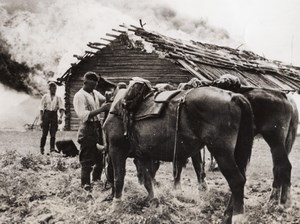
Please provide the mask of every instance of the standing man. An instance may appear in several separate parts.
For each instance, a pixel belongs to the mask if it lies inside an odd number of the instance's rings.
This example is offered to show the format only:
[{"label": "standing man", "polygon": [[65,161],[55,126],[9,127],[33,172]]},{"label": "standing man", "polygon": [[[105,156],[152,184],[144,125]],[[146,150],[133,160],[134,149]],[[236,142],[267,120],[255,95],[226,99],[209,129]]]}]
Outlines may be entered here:
[{"label": "standing man", "polygon": [[[42,135],[40,143],[40,150],[41,154],[44,154],[44,149],[48,132],[50,132],[50,152],[52,152],[56,151],[55,148],[55,139],[56,133],[58,129],[58,124],[62,124],[62,119],[65,110],[61,97],[57,96],[56,95],[56,91],[57,87],[55,83],[54,82],[50,82],[48,83],[49,87],[49,93],[43,95],[40,105],[40,122],[42,129]],[[59,118],[58,119],[58,115],[57,110],[60,114]]]},{"label": "standing man", "polygon": [[91,183],[90,176],[92,171],[92,180],[95,181],[100,180],[103,168],[103,153],[97,148],[97,144],[103,145],[102,135],[102,131],[99,113],[108,111],[111,105],[105,103],[105,97],[95,90],[98,84],[99,79],[97,74],[93,72],[86,72],[83,78],[83,87],[74,95],[73,103],[75,111],[81,122],[78,132],[78,141],[80,145],[80,149],[79,158],[81,165],[81,186],[86,190],[91,190]]}]

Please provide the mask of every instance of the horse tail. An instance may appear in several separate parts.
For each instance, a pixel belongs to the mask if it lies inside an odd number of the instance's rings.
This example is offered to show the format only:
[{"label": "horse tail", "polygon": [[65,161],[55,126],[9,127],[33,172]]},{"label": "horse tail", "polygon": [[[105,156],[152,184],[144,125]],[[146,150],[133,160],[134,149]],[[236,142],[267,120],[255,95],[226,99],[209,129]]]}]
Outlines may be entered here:
[{"label": "horse tail", "polygon": [[289,98],[289,101],[292,106],[292,111],[291,118],[289,126],[288,133],[286,139],[285,146],[287,154],[289,154],[290,153],[296,137],[297,133],[299,118],[298,112],[296,104],[293,99]]},{"label": "horse tail", "polygon": [[252,151],[252,148],[254,136],[254,121],[252,108],[249,102],[244,96],[238,94],[234,96],[233,96],[232,100],[241,108],[241,117],[240,124],[237,141],[234,154],[235,160],[237,164],[238,167],[243,175],[245,175],[247,164],[249,163]]}]

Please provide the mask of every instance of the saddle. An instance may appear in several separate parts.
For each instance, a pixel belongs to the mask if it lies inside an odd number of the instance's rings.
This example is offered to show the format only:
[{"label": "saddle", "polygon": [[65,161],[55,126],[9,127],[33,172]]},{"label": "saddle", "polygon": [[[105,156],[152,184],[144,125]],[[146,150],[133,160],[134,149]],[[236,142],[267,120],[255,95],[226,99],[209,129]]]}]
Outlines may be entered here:
[{"label": "saddle", "polygon": [[133,117],[134,120],[140,120],[152,117],[159,117],[169,101],[178,94],[182,90],[173,90],[171,91],[167,91],[151,94],[146,98],[142,101]]}]

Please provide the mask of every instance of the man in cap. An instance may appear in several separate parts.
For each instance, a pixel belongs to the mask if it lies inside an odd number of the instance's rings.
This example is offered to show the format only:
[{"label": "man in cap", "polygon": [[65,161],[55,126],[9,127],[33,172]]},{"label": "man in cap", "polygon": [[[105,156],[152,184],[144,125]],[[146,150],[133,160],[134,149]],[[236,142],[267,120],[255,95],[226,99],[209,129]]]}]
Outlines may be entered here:
[{"label": "man in cap", "polygon": [[[62,124],[62,118],[64,114],[65,109],[61,97],[57,96],[56,93],[57,86],[54,82],[50,82],[48,83],[49,87],[49,93],[46,94],[42,97],[40,105],[40,124],[42,128],[42,136],[40,142],[40,150],[41,154],[44,154],[44,149],[48,132],[50,132],[50,152],[52,152],[56,151],[55,148],[55,139],[56,133],[58,129],[58,124]],[[58,119],[58,110],[60,115]]]},{"label": "man in cap", "polygon": [[99,79],[97,74],[93,72],[86,72],[83,78],[83,87],[74,95],[73,103],[75,111],[81,122],[78,132],[78,140],[80,147],[79,160],[81,164],[81,186],[86,190],[91,190],[91,184],[90,175],[92,172],[92,180],[95,181],[100,180],[103,168],[103,153],[98,149],[102,147],[99,144],[103,145],[102,134],[102,130],[100,122],[100,113],[108,111],[111,105],[105,103],[105,98],[102,94],[95,90],[98,84]]}]

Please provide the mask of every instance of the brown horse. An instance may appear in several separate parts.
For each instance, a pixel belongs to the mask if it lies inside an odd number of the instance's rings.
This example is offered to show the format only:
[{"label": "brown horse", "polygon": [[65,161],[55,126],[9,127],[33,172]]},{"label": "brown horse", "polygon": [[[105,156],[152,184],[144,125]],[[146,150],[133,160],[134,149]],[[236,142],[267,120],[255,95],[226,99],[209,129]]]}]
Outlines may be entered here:
[{"label": "brown horse", "polygon": [[114,206],[118,205],[121,199],[126,167],[125,168],[126,160],[130,155],[138,160],[143,164],[142,168],[145,175],[145,180],[144,184],[148,192],[148,199],[154,198],[151,176],[147,170],[152,165],[151,160],[173,161],[177,164],[182,164],[194,153],[198,152],[200,148],[206,145],[217,161],[221,171],[225,177],[231,190],[232,194],[225,213],[226,221],[242,221],[244,210],[244,187],[246,180],[246,167],[250,158],[253,140],[253,125],[252,110],[250,104],[242,95],[233,93],[212,87],[206,87],[189,90],[181,92],[172,99],[170,101],[160,117],[136,120],[132,123],[128,137],[124,136],[124,131],[122,102],[126,102],[123,106],[129,108],[137,100],[138,96],[144,96],[145,84],[137,82],[133,84],[126,90],[120,90],[113,103],[110,113],[103,126],[105,137],[114,171],[114,186],[113,190],[114,198]]}]

